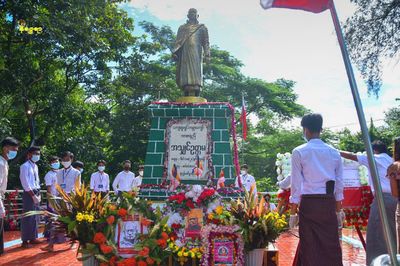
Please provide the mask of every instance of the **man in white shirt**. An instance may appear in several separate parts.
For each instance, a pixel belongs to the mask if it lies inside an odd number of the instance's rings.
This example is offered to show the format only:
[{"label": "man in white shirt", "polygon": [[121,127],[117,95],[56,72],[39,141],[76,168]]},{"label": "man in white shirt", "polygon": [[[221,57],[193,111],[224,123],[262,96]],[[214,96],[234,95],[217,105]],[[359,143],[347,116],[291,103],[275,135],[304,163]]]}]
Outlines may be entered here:
[{"label": "man in white shirt", "polygon": [[91,189],[96,193],[102,193],[103,196],[108,193],[110,185],[109,179],[109,175],[108,174],[104,172],[106,163],[104,160],[100,160],[97,164],[98,169],[99,170],[91,175],[90,184],[90,189]]},{"label": "man in white shirt", "polygon": [[[387,153],[387,146],[381,141],[377,140],[372,142],[372,146],[379,179],[382,188],[383,198],[389,224],[389,229],[392,234],[395,234],[396,230],[395,223],[395,215],[397,202],[391,195],[390,181],[386,176],[388,167],[393,163],[393,159]],[[386,246],[377,204],[376,197],[375,197],[371,205],[367,228],[366,249],[366,257],[367,265],[370,265],[373,260],[380,255],[387,254],[387,250]],[[357,155],[349,152],[341,151],[340,153],[342,157],[355,161],[356,161],[370,169],[367,155]],[[375,190],[373,185],[371,173],[369,175],[368,183],[371,187],[373,194]]]},{"label": "man in white shirt", "polygon": [[343,172],[342,161],[339,152],[335,149],[323,142],[320,138],[323,120],[321,114],[308,114],[303,117],[301,121],[304,137],[308,142],[295,148],[292,153],[291,188],[290,204],[291,202],[290,229],[294,228],[298,219],[299,223],[299,233],[300,237],[298,249],[298,255],[295,259],[295,265],[319,265],[342,266],[342,254],[339,240],[338,227],[342,220],[341,202],[343,199]]},{"label": "man in white shirt", "polygon": [[243,164],[241,167],[241,174],[236,178],[235,185],[236,187],[240,187],[239,181],[238,178],[240,178],[241,184],[246,190],[246,191],[250,192],[251,187],[254,186],[253,194],[255,198],[257,195],[257,190],[255,178],[252,175],[248,174],[248,166],[247,164]]},{"label": "man in white shirt", "polygon": [[[36,146],[33,146],[28,149],[27,157],[27,161],[21,165],[20,170],[20,180],[24,191],[23,196],[23,211],[25,212],[38,210],[40,205],[41,198],[40,193],[40,182],[38,168],[36,164],[40,159],[40,148]],[[38,236],[38,231],[39,217],[40,216],[36,215],[21,218],[21,231],[22,247],[25,248],[29,247],[28,242],[29,240],[29,244],[36,244],[41,243],[37,240]]]},{"label": "man in white shirt", "polygon": [[81,183],[81,175],[80,171],[79,171],[73,167],[72,168],[72,163],[74,156],[70,151],[67,151],[62,154],[61,159],[61,164],[63,168],[57,172],[57,184],[59,184],[62,189],[68,194],[75,190],[75,183],[77,182],[80,187]]},{"label": "man in white shirt", "polygon": [[126,159],[123,163],[123,168],[124,170],[119,173],[118,174],[114,180],[112,185],[115,193],[117,195],[120,197],[122,194],[122,192],[127,192],[132,190],[134,181],[135,179],[135,174],[129,170],[131,170],[131,161]]},{"label": "man in white shirt", "polygon": [[0,255],[4,253],[4,243],[3,236],[4,224],[4,220],[6,212],[4,206],[4,195],[7,188],[8,174],[9,167],[7,161],[15,158],[19,147],[19,142],[14,138],[10,137],[6,137],[6,138],[2,140],[0,146],[1,146],[0,165]]},{"label": "man in white shirt", "polygon": [[136,176],[135,176],[133,184],[133,188],[138,187],[140,187],[142,183],[144,170],[144,165],[139,165],[138,170],[138,174],[140,175]]}]

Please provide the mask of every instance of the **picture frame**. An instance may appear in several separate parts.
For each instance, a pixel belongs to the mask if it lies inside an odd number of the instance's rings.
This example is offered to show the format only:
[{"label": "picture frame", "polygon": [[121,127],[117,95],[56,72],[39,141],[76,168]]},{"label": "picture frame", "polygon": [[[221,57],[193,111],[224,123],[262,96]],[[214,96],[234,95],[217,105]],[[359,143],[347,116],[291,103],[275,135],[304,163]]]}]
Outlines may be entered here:
[{"label": "picture frame", "polygon": [[185,237],[194,239],[196,238],[200,238],[201,230],[203,226],[203,219],[204,217],[203,210],[199,208],[195,208],[197,209],[191,209],[188,213],[185,219]]},{"label": "picture frame", "polygon": [[130,215],[120,219],[116,226],[115,235],[115,241],[118,253],[123,257],[131,257],[134,255],[138,254],[138,251],[134,249],[135,245],[139,242],[139,238],[141,234],[148,234],[148,227],[143,225],[142,221],[143,219],[142,215],[138,214],[133,214],[135,215]]}]

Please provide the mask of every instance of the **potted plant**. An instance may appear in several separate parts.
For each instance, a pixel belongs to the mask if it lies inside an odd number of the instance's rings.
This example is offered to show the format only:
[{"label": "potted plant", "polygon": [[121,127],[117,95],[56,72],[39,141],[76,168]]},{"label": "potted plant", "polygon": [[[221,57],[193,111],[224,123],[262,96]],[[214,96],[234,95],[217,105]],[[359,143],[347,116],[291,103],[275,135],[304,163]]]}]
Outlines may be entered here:
[{"label": "potted plant", "polygon": [[266,207],[265,201],[262,196],[260,200],[254,193],[254,187],[252,187],[249,192],[245,191],[245,195],[243,199],[239,199],[231,202],[231,213],[234,218],[234,222],[240,226],[246,254],[246,265],[262,266],[263,260],[264,252],[269,243],[273,243],[279,236],[283,232],[288,229],[288,225],[285,214],[281,215],[277,212],[270,212]]}]

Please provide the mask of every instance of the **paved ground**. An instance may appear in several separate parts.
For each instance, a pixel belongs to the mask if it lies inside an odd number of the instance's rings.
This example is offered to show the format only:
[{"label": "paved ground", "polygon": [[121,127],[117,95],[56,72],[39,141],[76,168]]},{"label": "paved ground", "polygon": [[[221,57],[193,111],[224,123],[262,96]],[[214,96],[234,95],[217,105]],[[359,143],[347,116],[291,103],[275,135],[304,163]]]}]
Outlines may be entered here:
[{"label": "paved ground", "polygon": [[[20,266],[24,265],[57,266],[69,266],[82,265],[82,263],[76,260],[76,256],[77,246],[73,246],[70,250],[69,245],[63,244],[54,246],[56,251],[57,252],[49,253],[41,251],[40,248],[46,245],[45,240],[42,239],[43,243],[34,246],[28,249],[22,249],[19,244],[8,248],[7,247],[5,253],[0,258],[0,265],[16,265]],[[291,266],[296,249],[298,241],[297,237],[289,233],[285,233],[278,239],[277,244],[279,251],[279,266]],[[344,266],[350,266],[365,265],[365,253],[363,249],[357,248],[345,243],[342,243],[343,253],[343,261]],[[5,238],[6,242],[11,243],[15,243],[19,237],[19,232],[5,232]],[[350,230],[346,230],[343,235],[357,239],[357,234]]]}]

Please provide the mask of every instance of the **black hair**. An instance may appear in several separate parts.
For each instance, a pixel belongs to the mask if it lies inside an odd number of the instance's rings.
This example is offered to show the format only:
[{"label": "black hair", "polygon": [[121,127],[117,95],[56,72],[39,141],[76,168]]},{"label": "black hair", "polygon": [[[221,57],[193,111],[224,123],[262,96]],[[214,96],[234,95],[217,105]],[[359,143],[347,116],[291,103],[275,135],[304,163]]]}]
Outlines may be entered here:
[{"label": "black hair", "polygon": [[59,157],[55,156],[51,156],[48,158],[48,162],[50,163],[54,161],[58,161],[59,159]]},{"label": "black hair", "polygon": [[66,151],[62,153],[61,158],[63,158],[67,157],[67,156],[71,158],[72,161],[74,157],[74,154],[73,153],[69,151]]},{"label": "black hair", "polygon": [[248,165],[247,164],[243,164],[243,166],[242,164],[240,169],[248,169]]},{"label": "black hair", "polygon": [[40,147],[38,146],[32,146],[30,147],[29,147],[27,151],[28,153],[32,153],[38,151],[40,151]]},{"label": "black hair", "polygon": [[311,133],[320,133],[322,130],[323,119],[321,114],[316,113],[312,113],[304,116],[303,117],[301,121],[301,125],[303,128],[307,128]]},{"label": "black hair", "polygon": [[100,160],[97,162],[97,166],[98,165],[101,163],[105,165],[106,165],[106,161],[104,160]]},{"label": "black hair", "polygon": [[396,161],[400,161],[400,137],[396,137],[394,140],[393,153],[393,160]]},{"label": "black hair", "polygon": [[126,160],[122,162],[124,163],[123,164],[127,163],[131,164],[131,161],[130,160]]},{"label": "black hair", "polygon": [[80,161],[76,161],[72,163],[72,167],[77,168],[75,167],[84,168],[84,163]]},{"label": "black hair", "polygon": [[5,147],[6,146],[11,146],[15,147],[19,146],[19,141],[16,139],[12,137],[8,137],[4,138],[1,142],[1,148]]},{"label": "black hair", "polygon": [[382,153],[388,153],[387,147],[383,142],[379,140],[376,140],[372,142],[372,148],[373,150],[378,152],[379,154]]}]

